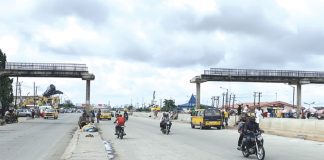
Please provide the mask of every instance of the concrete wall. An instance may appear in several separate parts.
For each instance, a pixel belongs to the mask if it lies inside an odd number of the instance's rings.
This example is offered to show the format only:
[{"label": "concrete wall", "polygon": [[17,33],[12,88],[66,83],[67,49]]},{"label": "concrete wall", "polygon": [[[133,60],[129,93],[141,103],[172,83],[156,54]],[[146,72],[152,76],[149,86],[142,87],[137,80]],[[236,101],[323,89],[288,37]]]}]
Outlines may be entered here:
[{"label": "concrete wall", "polygon": [[[291,137],[295,137],[312,140],[323,141],[324,141],[324,120],[310,119],[301,119],[281,118],[263,118],[265,119],[261,119],[260,126],[260,128],[264,130],[267,133],[278,135]],[[189,123],[190,123],[190,115],[188,114],[180,114],[179,113],[177,122],[178,121]],[[154,118],[153,113],[149,112],[135,112],[134,111],[133,116],[142,117],[148,117],[148,119],[151,114],[151,118]],[[238,117],[234,116],[231,116],[228,121],[229,125],[231,128],[235,127],[235,123],[238,121]],[[158,115],[159,120],[162,114],[160,112]]]}]

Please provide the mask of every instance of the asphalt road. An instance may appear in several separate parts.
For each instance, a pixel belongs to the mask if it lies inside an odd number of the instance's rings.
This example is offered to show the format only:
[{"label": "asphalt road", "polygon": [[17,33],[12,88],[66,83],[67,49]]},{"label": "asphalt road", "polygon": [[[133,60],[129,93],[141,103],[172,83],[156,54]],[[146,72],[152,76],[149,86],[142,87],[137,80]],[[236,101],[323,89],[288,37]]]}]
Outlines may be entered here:
[{"label": "asphalt road", "polygon": [[72,137],[73,132],[77,127],[77,121],[80,114],[60,114],[58,120],[50,119],[33,119],[23,120],[22,122],[13,124],[8,124],[0,127],[0,159],[3,160],[58,160],[64,152],[66,148]]},{"label": "asphalt road", "polygon": [[[248,158],[244,158],[241,152],[236,149],[237,145],[238,134],[236,130],[218,130],[214,129],[208,130],[191,129],[190,125],[186,123],[174,122],[171,131],[171,135],[163,135],[159,129],[159,121],[156,119],[151,119],[140,117],[131,117],[126,123],[125,131],[127,134],[123,140],[117,139],[114,134],[114,126],[113,121],[101,121],[99,125],[104,139],[112,143],[112,145],[115,151],[116,160],[167,160],[213,160],[217,159],[228,160],[255,159],[257,158],[253,155]],[[290,138],[264,134],[265,146],[264,144],[266,155],[265,160],[282,160],[291,159],[298,160],[323,159],[324,155],[324,143],[304,140],[300,139]]]}]

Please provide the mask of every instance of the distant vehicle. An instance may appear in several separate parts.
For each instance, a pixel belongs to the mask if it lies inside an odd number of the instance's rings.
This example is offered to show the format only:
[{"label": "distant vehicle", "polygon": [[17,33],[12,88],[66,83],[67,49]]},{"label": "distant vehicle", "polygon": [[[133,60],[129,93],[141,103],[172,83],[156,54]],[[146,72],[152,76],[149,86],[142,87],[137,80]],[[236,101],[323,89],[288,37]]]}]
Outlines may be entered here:
[{"label": "distant vehicle", "polygon": [[47,109],[51,109],[54,107],[50,106],[39,106],[40,114],[41,117],[44,117],[45,111]]},{"label": "distant vehicle", "polygon": [[197,109],[196,111],[192,112],[191,119],[191,127],[194,128],[196,127],[194,126],[199,126],[200,128],[201,129],[215,127],[220,130],[223,123],[222,122],[222,117],[221,112],[217,109],[213,108],[210,108],[206,109]]},{"label": "distant vehicle", "polygon": [[16,112],[18,117],[31,117],[32,115],[31,110],[29,109],[17,109],[17,111]]},{"label": "distant vehicle", "polygon": [[46,109],[44,113],[44,119],[53,118],[54,119],[58,119],[58,113],[56,109]]},{"label": "distant vehicle", "polygon": [[324,109],[316,111],[316,113],[315,113],[317,118],[319,119],[323,119],[324,117]]},{"label": "distant vehicle", "polygon": [[111,120],[113,114],[112,113],[109,109],[101,109],[101,112],[100,119],[106,119]]}]

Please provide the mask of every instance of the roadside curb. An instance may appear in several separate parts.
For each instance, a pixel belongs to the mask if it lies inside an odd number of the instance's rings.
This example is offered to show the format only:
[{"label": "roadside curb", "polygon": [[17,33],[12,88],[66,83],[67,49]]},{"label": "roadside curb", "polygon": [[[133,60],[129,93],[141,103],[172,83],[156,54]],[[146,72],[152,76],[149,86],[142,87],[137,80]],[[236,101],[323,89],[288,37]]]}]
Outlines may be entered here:
[{"label": "roadside curb", "polygon": [[77,146],[77,142],[79,138],[79,137],[80,134],[78,134],[79,130],[79,129],[77,129],[72,136],[72,138],[64,153],[61,157],[61,160],[67,160],[71,158],[74,150],[75,150],[76,144]]},{"label": "roadside curb", "polygon": [[265,130],[265,133],[275,135],[287,137],[296,138],[300,139],[316,141],[320,142],[324,142],[324,137],[323,135],[315,134],[310,134],[300,133],[285,131],[268,130]]},{"label": "roadside curb", "polygon": [[69,144],[64,153],[61,157],[61,160],[80,160],[78,159],[87,160],[94,160],[92,159],[99,160],[107,160],[108,158],[107,152],[100,135],[98,132],[82,132],[82,130],[78,129],[77,129],[73,135],[73,136]]}]

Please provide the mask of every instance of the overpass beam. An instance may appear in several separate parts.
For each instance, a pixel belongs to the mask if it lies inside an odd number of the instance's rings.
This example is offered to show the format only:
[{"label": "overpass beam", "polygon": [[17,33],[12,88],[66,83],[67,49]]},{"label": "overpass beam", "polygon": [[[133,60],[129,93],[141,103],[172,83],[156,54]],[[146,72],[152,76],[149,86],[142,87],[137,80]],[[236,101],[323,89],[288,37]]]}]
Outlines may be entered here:
[{"label": "overpass beam", "polygon": [[301,88],[302,90],[301,85],[302,85],[299,81],[297,84],[297,119],[298,119],[302,118],[300,117],[301,109],[301,98],[302,100],[301,92]]}]

